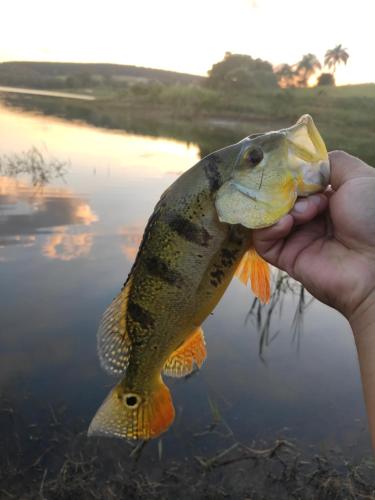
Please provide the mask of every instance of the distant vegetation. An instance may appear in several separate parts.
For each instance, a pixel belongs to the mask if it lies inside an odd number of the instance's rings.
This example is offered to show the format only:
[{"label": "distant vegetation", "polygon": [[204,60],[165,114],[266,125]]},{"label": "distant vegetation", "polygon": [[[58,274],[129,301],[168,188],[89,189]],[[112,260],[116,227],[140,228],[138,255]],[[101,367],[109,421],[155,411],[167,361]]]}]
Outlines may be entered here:
[{"label": "distant vegetation", "polygon": [[[346,63],[349,56],[345,48],[340,45],[326,52],[324,65],[312,54],[306,54],[294,66],[285,65],[275,69],[269,62],[239,54],[226,53],[222,61],[215,63],[208,72],[208,77],[204,77],[139,67],[101,64],[39,63],[0,63],[0,84],[51,89],[73,89],[93,94],[97,100],[86,102],[15,94],[2,97],[11,104],[53,115],[84,121],[102,127],[127,130],[134,133],[166,136],[198,143],[202,156],[254,132],[268,130],[290,125],[302,114],[309,113],[314,117],[330,149],[343,148],[375,165],[375,84],[334,87],[334,72],[340,63]],[[317,85],[313,88],[304,88],[313,77],[317,78]]]},{"label": "distant vegetation", "polygon": [[95,88],[102,86],[123,87],[136,82],[156,81],[167,84],[199,84],[204,78],[199,76],[156,69],[146,68],[127,65],[82,63],[29,62],[28,62],[5,62],[0,64],[0,84],[3,85],[44,89]]},{"label": "distant vegetation", "polygon": [[326,142],[329,149],[344,149],[375,165],[375,84],[340,87],[325,87],[264,90],[257,89],[234,93],[193,85],[186,86],[139,83],[135,86],[94,101],[83,101],[14,94],[2,97],[15,106],[65,118],[82,121],[101,127],[124,130],[137,134],[169,137],[198,144],[202,156],[226,145],[235,142],[252,133],[275,129],[291,125],[301,114],[310,113],[316,122]]},{"label": "distant vegetation", "polygon": [[217,89],[222,89],[232,91],[244,91],[254,89],[274,89],[278,87],[277,79],[272,66],[269,62],[258,59],[253,59],[250,55],[234,54],[227,52],[223,60],[213,65],[208,72],[208,77],[207,86]]},{"label": "distant vegetation", "polygon": [[134,92],[142,93],[145,85],[152,86],[158,91],[160,85],[203,86],[214,89],[229,92],[240,92],[257,89],[272,89],[279,87],[307,87],[312,76],[325,66],[327,71],[322,73],[318,80],[318,85],[334,85],[335,81],[334,76],[337,66],[341,63],[346,63],[350,56],[341,44],[326,52],[323,66],[315,55],[310,53],[303,56],[300,61],[292,65],[284,64],[274,68],[270,62],[259,59],[253,59],[250,55],[226,53],[222,61],[216,62],[208,72],[208,77],[155,69],[127,65],[82,63],[28,62],[8,62],[0,63],[0,85],[35,88],[36,89],[56,89],[67,90],[72,89],[89,90],[98,94],[108,93],[108,89],[122,91],[126,90],[130,87],[135,87]]}]

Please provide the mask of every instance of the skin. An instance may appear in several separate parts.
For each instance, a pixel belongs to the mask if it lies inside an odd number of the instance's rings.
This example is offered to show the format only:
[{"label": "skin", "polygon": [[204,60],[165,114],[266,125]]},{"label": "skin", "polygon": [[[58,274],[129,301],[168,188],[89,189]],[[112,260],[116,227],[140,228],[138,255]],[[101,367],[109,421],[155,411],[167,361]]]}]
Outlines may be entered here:
[{"label": "skin", "polygon": [[353,332],[357,350],[373,447],[375,451],[375,196],[375,170],[360,160],[342,151],[334,151],[329,154],[331,169],[331,189],[322,194],[317,194],[297,202],[292,212],[281,219],[278,223],[271,227],[254,231],[253,240],[256,250],[265,259],[302,283],[316,298],[341,312],[348,320]]}]

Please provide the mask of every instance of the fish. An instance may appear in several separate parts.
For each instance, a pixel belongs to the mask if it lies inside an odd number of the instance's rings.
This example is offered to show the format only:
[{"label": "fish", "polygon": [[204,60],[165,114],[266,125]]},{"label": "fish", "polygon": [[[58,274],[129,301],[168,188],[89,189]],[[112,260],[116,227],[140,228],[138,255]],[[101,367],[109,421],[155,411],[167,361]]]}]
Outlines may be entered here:
[{"label": "fish", "polygon": [[175,412],[170,392],[162,377],[185,377],[203,365],[207,354],[202,324],[218,303],[235,274],[246,285],[250,284],[253,292],[263,304],[270,300],[270,270],[268,265],[253,249],[251,235],[253,229],[267,227],[275,223],[292,209],[297,198],[324,190],[329,182],[329,163],[327,149],[311,117],[304,114],[292,127],[269,132],[250,135],[239,142],[208,155],[184,173],[163,193],[148,222],[133,266],[120,292],[104,312],[97,334],[98,353],[101,365],[109,374],[117,376],[119,380],[98,410],[89,426],[88,435],[147,440],[158,437],[172,425]]}]

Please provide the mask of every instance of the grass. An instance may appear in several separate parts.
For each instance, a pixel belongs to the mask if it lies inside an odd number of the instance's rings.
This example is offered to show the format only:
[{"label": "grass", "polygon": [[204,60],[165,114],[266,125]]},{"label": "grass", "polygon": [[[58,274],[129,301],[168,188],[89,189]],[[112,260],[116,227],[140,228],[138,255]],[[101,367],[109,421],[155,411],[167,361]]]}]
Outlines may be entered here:
[{"label": "grass", "polygon": [[67,99],[56,100],[45,97],[12,95],[4,97],[8,103],[71,119],[77,119],[102,127],[126,130],[133,133],[164,136],[198,143],[203,155],[228,144],[239,140],[244,136],[257,131],[265,131],[291,125],[300,116],[306,112],[312,115],[320,130],[329,150],[336,149],[343,149],[362,158],[371,164],[375,164],[375,84],[327,88],[297,89],[277,89],[271,92],[224,93],[196,85],[164,85],[157,83],[139,84],[119,90],[101,88],[97,90],[97,100],[92,102],[77,102]]},{"label": "grass", "polygon": [[[237,441],[233,432],[228,432],[228,425],[213,414],[213,424],[202,432],[191,436],[191,441],[199,454],[186,457],[180,460],[163,456],[162,446],[138,445],[123,441],[104,439],[87,439],[86,434],[87,422],[69,418],[64,408],[53,408],[50,404],[39,409],[37,401],[32,403],[35,412],[44,416],[36,422],[25,417],[11,397],[2,395],[0,399],[0,499],[67,499],[78,498],[85,500],[126,498],[131,499],[223,499],[250,498],[256,500],[289,499],[354,500],[360,498],[375,499],[374,462],[370,457],[350,458],[339,450],[332,449],[323,451],[316,448],[305,449],[296,441],[281,437],[272,440],[243,443]],[[208,454],[200,442],[207,439],[207,434],[212,434],[217,448]]]}]

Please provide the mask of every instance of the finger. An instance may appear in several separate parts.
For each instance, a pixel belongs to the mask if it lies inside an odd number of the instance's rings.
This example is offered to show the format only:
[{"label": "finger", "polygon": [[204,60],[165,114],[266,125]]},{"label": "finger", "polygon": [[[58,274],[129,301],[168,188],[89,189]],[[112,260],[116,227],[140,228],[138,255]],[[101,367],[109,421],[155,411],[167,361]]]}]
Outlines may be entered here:
[{"label": "finger", "polygon": [[[316,254],[317,248],[320,249],[326,232],[326,221],[324,215],[322,215],[305,224],[300,226],[286,238],[278,256],[276,263],[278,267],[285,270],[293,277],[301,276],[301,270],[309,268],[309,258]],[[300,259],[300,255],[305,255],[304,259]],[[299,266],[295,267],[298,262]]]},{"label": "finger", "polygon": [[374,177],[375,175],[374,169],[369,166],[361,160],[343,151],[334,151],[329,153],[330,165],[330,182],[334,190],[336,190],[344,183],[350,179],[356,177]]},{"label": "finger", "polygon": [[298,199],[293,208],[291,214],[293,217],[296,225],[302,224],[308,222],[324,211],[328,205],[328,200],[326,195],[322,194],[315,194],[306,198],[302,198]]},{"label": "finger", "polygon": [[264,258],[272,264],[276,263],[281,250],[284,243],[284,239],[288,236],[292,229],[294,224],[293,216],[289,214],[283,217],[274,225],[268,228],[253,230],[253,243],[257,252]]}]

